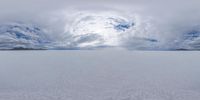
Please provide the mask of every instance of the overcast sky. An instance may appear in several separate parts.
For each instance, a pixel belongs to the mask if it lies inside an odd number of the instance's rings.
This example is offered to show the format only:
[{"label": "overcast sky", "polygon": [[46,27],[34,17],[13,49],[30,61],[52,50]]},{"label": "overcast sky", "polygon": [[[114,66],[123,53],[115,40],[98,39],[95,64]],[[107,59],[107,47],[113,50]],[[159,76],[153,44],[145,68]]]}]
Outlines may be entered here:
[{"label": "overcast sky", "polygon": [[133,6],[141,5],[139,6],[157,7],[162,7],[162,8],[166,7],[167,9],[176,8],[188,8],[186,9],[193,8],[199,8],[198,6],[200,3],[200,1],[198,0],[189,0],[185,1],[181,0],[143,0],[1,0],[0,3],[0,10],[1,12],[14,11],[18,12],[23,11],[41,11],[51,9],[65,8],[71,6],[89,6],[96,5],[105,6],[109,6],[111,7],[115,5],[122,6],[131,6],[132,8],[136,8]]},{"label": "overcast sky", "polygon": [[75,8],[73,9],[80,8],[86,8],[91,9],[95,8],[102,9],[106,7],[112,9],[110,8],[125,9],[126,11],[131,10],[136,10],[140,9],[144,10],[145,13],[151,13],[149,14],[158,13],[164,13],[169,12],[172,14],[177,15],[177,11],[180,12],[184,12],[188,11],[188,14],[186,13],[183,14],[188,15],[200,13],[200,9],[199,4],[200,6],[200,1],[198,0],[189,0],[185,1],[181,0],[1,0],[0,3],[0,13],[1,17],[6,16],[7,18],[6,14],[15,14],[15,16],[19,16],[29,14],[39,14],[45,12],[49,12],[54,11],[60,9]]},{"label": "overcast sky", "polygon": [[[104,12],[108,12],[109,10],[113,10],[119,12],[119,13],[128,12],[128,15],[133,15],[133,13],[136,13],[144,17],[149,16],[158,21],[163,20],[160,22],[167,24],[176,25],[174,24],[179,24],[178,26],[182,25],[183,23],[189,25],[187,26],[191,26],[199,23],[200,15],[200,1],[198,0],[0,0],[0,22],[3,21],[13,21],[11,20],[19,21],[32,20],[32,21],[36,20],[41,22],[45,20],[47,22],[51,19],[52,15],[54,18],[56,17],[60,17],[59,21],[61,19],[63,11],[67,14],[65,15],[71,15],[71,9],[81,10],[103,10]],[[64,22],[63,21],[63,20],[59,22],[58,23]],[[40,19],[42,15],[43,19]],[[55,15],[54,17],[53,15],[54,13]],[[40,18],[37,17],[40,16]]]},{"label": "overcast sky", "polygon": [[[129,16],[134,17],[135,15],[139,16],[140,22],[145,21],[145,24],[151,23],[151,25],[156,24],[152,26],[150,26],[158,29],[152,32],[153,33],[157,33],[161,34],[166,37],[171,37],[167,34],[173,34],[173,38],[175,33],[183,33],[183,31],[192,30],[193,27],[200,26],[200,0],[189,0],[185,1],[181,0],[0,0],[0,23],[4,22],[21,21],[27,23],[33,22],[39,24],[43,25],[49,28],[49,30],[54,31],[51,33],[62,33],[66,31],[66,26],[71,26],[70,21],[72,21],[78,16],[71,16],[75,13],[82,11],[92,11],[95,13],[100,10],[104,12],[111,13],[110,11],[116,12],[122,15],[126,14]],[[143,25],[140,29],[144,29]],[[151,33],[150,31],[148,28],[148,33]],[[147,20],[152,20],[150,21],[146,21]]]}]

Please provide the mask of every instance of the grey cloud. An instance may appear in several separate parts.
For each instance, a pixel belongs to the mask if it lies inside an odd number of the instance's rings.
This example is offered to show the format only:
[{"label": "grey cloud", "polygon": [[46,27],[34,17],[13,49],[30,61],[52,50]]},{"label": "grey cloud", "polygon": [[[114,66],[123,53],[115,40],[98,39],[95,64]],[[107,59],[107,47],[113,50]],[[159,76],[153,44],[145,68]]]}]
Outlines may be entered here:
[{"label": "grey cloud", "polygon": [[[69,30],[74,20],[78,19],[79,15],[76,15],[76,13],[90,13],[94,13],[105,12],[109,13],[116,12],[123,16],[128,15],[131,20],[134,19],[135,15],[137,16],[139,21],[135,24],[138,25],[138,29],[136,29],[135,33],[140,34],[140,33],[145,34],[150,34],[150,39],[155,39],[163,44],[167,43],[171,41],[179,41],[182,34],[189,31],[194,30],[200,25],[200,1],[196,0],[185,1],[179,0],[167,0],[169,1],[163,0],[72,0],[14,0],[0,0],[0,23],[15,22],[31,23],[36,24],[43,27],[44,29],[48,30],[47,34],[48,33],[53,37],[58,38],[58,40],[65,40],[63,34],[67,34],[66,30],[66,26],[68,26]],[[146,38],[148,37],[141,37],[135,38]],[[175,43],[170,43],[167,45],[171,45]],[[129,39],[135,39],[130,37]]]}]

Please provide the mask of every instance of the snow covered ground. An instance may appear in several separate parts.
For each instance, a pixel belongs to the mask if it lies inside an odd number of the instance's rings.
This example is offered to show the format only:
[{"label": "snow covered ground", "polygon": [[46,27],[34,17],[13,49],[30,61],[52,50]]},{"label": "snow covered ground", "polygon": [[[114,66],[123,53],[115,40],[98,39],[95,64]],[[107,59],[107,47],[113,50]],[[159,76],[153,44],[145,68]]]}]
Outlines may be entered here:
[{"label": "snow covered ground", "polygon": [[190,52],[154,51],[137,51],[117,50],[112,49],[108,50],[81,51],[77,50],[73,51],[0,51],[0,100],[200,100],[200,60],[200,52]]}]

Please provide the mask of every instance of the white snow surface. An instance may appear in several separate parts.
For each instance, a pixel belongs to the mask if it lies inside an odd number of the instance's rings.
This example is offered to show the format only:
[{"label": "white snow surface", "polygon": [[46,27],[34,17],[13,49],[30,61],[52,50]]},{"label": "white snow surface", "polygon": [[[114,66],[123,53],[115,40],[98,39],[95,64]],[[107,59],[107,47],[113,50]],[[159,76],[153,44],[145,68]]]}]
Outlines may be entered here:
[{"label": "white snow surface", "polygon": [[200,70],[199,64],[200,52],[171,52],[165,51],[159,52],[147,51],[149,52],[139,51],[115,50],[111,49],[110,50],[76,51],[17,51],[0,51],[0,100],[200,100],[200,80],[199,78]]}]

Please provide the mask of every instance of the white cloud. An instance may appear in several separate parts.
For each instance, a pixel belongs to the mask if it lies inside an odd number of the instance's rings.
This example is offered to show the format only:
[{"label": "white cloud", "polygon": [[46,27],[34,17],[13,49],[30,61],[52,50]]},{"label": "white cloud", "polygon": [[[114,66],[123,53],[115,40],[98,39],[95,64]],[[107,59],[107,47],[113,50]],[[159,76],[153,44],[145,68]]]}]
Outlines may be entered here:
[{"label": "white cloud", "polygon": [[[135,23],[137,27],[136,32],[134,29],[131,34],[135,33],[139,36],[143,38],[150,37],[153,39],[158,39],[162,44],[166,44],[170,45],[175,43],[167,43],[169,42],[179,40],[181,36],[184,32],[192,30],[198,26],[200,21],[200,1],[196,0],[185,1],[179,0],[170,0],[166,1],[156,0],[100,0],[72,0],[74,1],[68,0],[10,0],[0,0],[0,23],[18,21],[26,23],[32,23],[37,24],[48,30],[49,34],[53,37],[63,40],[63,34],[67,34],[66,31],[66,27],[71,28],[74,21],[80,17],[75,14],[82,12],[95,13],[106,12],[112,15],[114,11],[115,12],[121,14],[121,16],[125,16],[131,20],[133,19],[138,23]],[[134,18],[137,17],[137,19]]]}]

